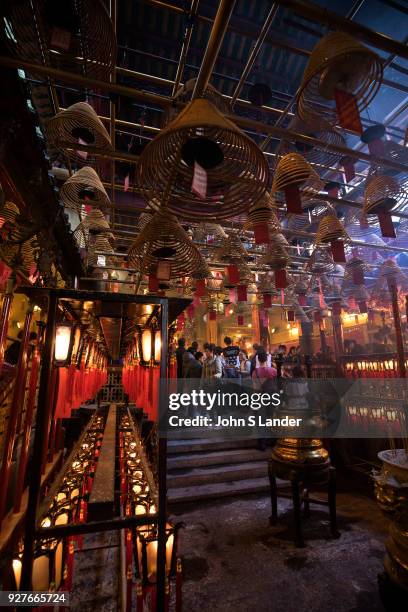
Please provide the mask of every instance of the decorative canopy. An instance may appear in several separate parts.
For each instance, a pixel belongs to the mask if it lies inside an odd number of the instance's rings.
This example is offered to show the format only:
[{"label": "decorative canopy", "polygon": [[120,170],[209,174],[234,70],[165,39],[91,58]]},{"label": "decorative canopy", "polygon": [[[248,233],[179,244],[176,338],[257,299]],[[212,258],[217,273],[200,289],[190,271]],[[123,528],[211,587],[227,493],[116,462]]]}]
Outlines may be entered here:
[{"label": "decorative canopy", "polygon": [[168,206],[169,210],[183,218],[195,220],[219,220],[238,215],[244,212],[264,194],[268,179],[268,165],[264,155],[253,141],[244,134],[230,121],[226,118],[206,99],[197,99],[189,103],[180,114],[149,143],[142,153],[137,171],[137,177],[140,188],[150,193],[157,193],[160,201]]}]

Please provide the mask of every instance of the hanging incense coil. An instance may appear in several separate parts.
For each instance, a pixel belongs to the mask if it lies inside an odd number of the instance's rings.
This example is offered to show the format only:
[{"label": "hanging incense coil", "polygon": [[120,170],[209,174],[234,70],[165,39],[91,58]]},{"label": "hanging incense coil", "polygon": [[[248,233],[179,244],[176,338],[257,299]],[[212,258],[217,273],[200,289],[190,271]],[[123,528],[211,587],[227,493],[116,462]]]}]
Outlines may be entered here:
[{"label": "hanging incense coil", "polygon": [[192,276],[196,273],[201,273],[205,267],[205,263],[200,253],[189,238],[175,217],[166,210],[162,209],[154,215],[152,219],[132,245],[129,251],[129,264],[143,274],[155,274],[166,269],[169,279],[186,276]]},{"label": "hanging incense coil", "polygon": [[358,257],[354,257],[345,265],[345,277],[350,278],[353,285],[364,285],[364,274],[366,266],[365,265],[364,260]]},{"label": "hanging incense coil", "polygon": [[[113,73],[116,61],[116,38],[112,22],[102,0],[76,0],[72,2],[57,3],[46,0],[36,0],[35,3],[25,2],[9,2],[7,9],[7,28],[1,28],[3,41],[13,55],[28,62],[48,65],[52,67],[96,79],[108,81]],[[34,68],[29,74],[36,74]]]},{"label": "hanging incense coil", "polygon": [[250,207],[248,214],[248,220],[254,232],[255,240],[255,244],[269,244],[273,234],[279,232],[281,228],[275,211],[276,205],[272,195],[266,192],[261,199]]},{"label": "hanging incense coil", "polygon": [[281,269],[286,268],[290,261],[290,257],[288,253],[285,248],[279,245],[274,244],[269,246],[266,251],[261,258],[259,262],[260,266],[266,266],[273,271]]},{"label": "hanging incense coil", "polygon": [[60,194],[65,206],[70,209],[74,210],[80,214],[85,206],[94,206],[100,208],[105,208],[110,206],[110,201],[106,191],[98,175],[93,168],[87,166],[82,168],[66,180],[60,190]]},{"label": "hanging incense coil", "polygon": [[[303,134],[308,135],[321,141],[321,145],[311,145],[301,141],[292,143],[294,150],[300,154],[310,163],[316,165],[315,170],[321,174],[327,170],[326,168],[319,168],[318,165],[327,166],[331,166],[337,164],[343,155],[327,149],[325,145],[333,145],[342,147],[346,147],[346,141],[340,131],[329,124],[320,117],[317,123],[304,122],[296,115],[292,120],[289,127],[291,130]],[[310,122],[314,118],[309,117]]]},{"label": "hanging incense coil", "polygon": [[89,252],[88,265],[93,266],[98,266],[98,256],[103,253],[105,260],[106,265],[111,265],[113,262],[113,258],[109,254],[114,252],[112,246],[107,238],[103,235],[97,235],[94,244],[89,248]]},{"label": "hanging incense coil", "polygon": [[336,264],[334,263],[330,253],[325,249],[315,248],[307,264],[306,268],[313,274],[317,276],[321,276],[323,274],[332,274],[335,270]]},{"label": "hanging incense coil", "polygon": [[[191,102],[195,84],[197,79],[190,79],[183,85],[179,87],[174,98],[175,104],[168,105],[165,111],[165,126],[176,118],[180,111],[179,105]],[[224,97],[217,89],[210,84],[208,84],[203,94],[203,97],[210,102],[224,115],[228,115],[230,111],[229,102],[228,98]]]},{"label": "hanging incense coil", "polygon": [[300,190],[305,191],[307,195],[311,196],[322,188],[323,184],[318,175],[309,163],[300,155],[296,153],[290,153],[280,158],[276,169],[273,181],[272,190],[274,193],[279,192],[284,192],[288,212],[295,214],[302,214],[302,208]]},{"label": "hanging incense coil", "polygon": [[4,219],[4,221],[14,225],[16,223],[16,219],[20,212],[19,208],[14,202],[10,201],[6,201],[4,205],[0,210],[0,218]]},{"label": "hanging incense coil", "polygon": [[243,245],[240,239],[237,234],[231,233],[222,240],[220,248],[217,249],[214,255],[214,262],[233,263],[238,263],[243,260],[247,258],[248,254]]},{"label": "hanging incense coil", "polygon": [[101,210],[93,207],[85,216],[84,220],[78,224],[74,231],[74,236],[78,244],[79,248],[88,248],[89,245],[90,235],[94,235],[100,233],[104,233],[105,237],[112,242],[114,241],[114,237],[110,230],[110,224]]},{"label": "hanging incense coil", "polygon": [[363,215],[377,215],[381,231],[382,236],[387,237],[395,238],[396,236],[391,217],[391,212],[405,207],[408,202],[408,193],[399,184],[395,179],[389,176],[373,176],[366,186],[363,211]]},{"label": "hanging incense coil", "polygon": [[158,194],[160,201],[166,196],[166,204],[171,212],[183,218],[194,220],[218,220],[233,217],[243,213],[264,194],[268,179],[268,165],[265,157],[256,144],[227,119],[206,99],[196,99],[187,105],[182,112],[147,145],[140,158],[137,173],[138,185],[149,192]]},{"label": "hanging incense coil", "polygon": [[332,252],[333,260],[338,263],[345,263],[346,261],[344,247],[344,242],[350,240],[340,220],[333,214],[328,214],[321,218],[316,235],[316,245],[330,244]]},{"label": "hanging incense coil", "polygon": [[372,102],[380,87],[383,75],[383,69],[382,62],[378,55],[344,32],[334,32],[323,37],[317,44],[311,54],[303,76],[297,99],[297,111],[300,119],[313,125],[319,125],[320,117],[326,122],[335,125],[339,124],[343,127],[361,133],[361,125],[359,114]]},{"label": "hanging incense coil", "polygon": [[86,158],[86,153],[76,150],[76,146],[82,143],[89,146],[98,151],[113,151],[109,134],[93,108],[87,102],[79,102],[60,112],[50,119],[47,125],[46,131],[47,139],[50,144],[61,150],[71,149],[67,153],[73,158],[83,162]]},{"label": "hanging incense coil", "polygon": [[202,258],[201,262],[197,269],[192,273],[192,278],[196,280],[203,280],[208,278],[212,275],[211,274],[209,267],[206,261]]},{"label": "hanging incense coil", "polygon": [[194,239],[200,242],[204,242],[208,241],[208,236],[211,236],[217,241],[224,239],[228,236],[220,224],[214,223],[200,223],[195,230],[194,235]]}]

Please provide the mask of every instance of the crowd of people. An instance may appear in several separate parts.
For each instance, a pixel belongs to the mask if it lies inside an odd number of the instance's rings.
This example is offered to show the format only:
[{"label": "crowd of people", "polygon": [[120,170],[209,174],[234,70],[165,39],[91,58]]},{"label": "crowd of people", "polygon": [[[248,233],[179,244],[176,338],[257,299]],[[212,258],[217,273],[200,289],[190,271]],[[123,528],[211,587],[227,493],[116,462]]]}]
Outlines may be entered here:
[{"label": "crowd of people", "polygon": [[226,335],[223,347],[207,342],[203,344],[203,351],[199,350],[199,345],[197,341],[192,342],[188,348],[184,338],[178,339],[178,346],[175,352],[177,363],[177,379],[200,379],[204,381],[215,379],[252,379],[254,386],[266,385],[266,381],[277,377],[276,359],[279,359],[281,364],[288,364],[299,365],[301,361],[299,347],[291,347],[288,352],[286,345],[279,345],[276,351],[271,353],[262,345],[254,344],[251,355],[234,343],[230,337]]}]

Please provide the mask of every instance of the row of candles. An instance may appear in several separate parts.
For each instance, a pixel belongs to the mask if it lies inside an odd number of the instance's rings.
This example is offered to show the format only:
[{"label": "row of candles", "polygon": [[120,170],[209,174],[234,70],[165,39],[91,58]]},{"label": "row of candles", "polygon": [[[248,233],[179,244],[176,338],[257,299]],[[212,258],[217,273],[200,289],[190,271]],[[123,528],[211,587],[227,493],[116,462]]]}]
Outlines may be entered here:
[{"label": "row of candles", "polygon": [[[157,494],[155,481],[147,459],[140,435],[134,426],[128,414],[123,414],[120,421],[119,442],[119,462],[121,489],[121,504],[124,514],[128,516],[132,514],[137,516],[157,514]],[[154,609],[155,593],[155,586],[157,575],[157,563],[158,537],[157,524],[148,524],[132,529],[125,529],[126,570],[127,584],[127,595],[126,610],[130,611],[132,607],[133,575],[137,578],[136,587],[137,600],[136,605],[137,611],[144,609],[145,602],[147,597],[153,602],[152,609]],[[177,529],[167,522],[166,531],[166,574],[167,578],[166,599],[166,609],[169,604],[169,580],[176,572],[176,609],[181,609],[181,567],[179,561],[176,565],[176,543]]]},{"label": "row of candles", "polygon": [[346,414],[351,425],[357,425],[369,431],[371,429],[373,434],[376,433],[380,436],[385,436],[391,434],[395,436],[407,436],[407,423],[403,405],[399,408],[388,404],[379,405],[378,399],[374,399],[370,402],[364,401],[364,405],[358,400],[352,400],[346,402]]},{"label": "row of candles", "polygon": [[[105,419],[102,415],[94,414],[79,444],[79,448],[70,462],[52,499],[46,514],[42,518],[40,527],[44,528],[71,523],[86,522],[87,504],[93,483],[95,468],[99,455],[102,442]],[[32,574],[32,590],[37,591],[56,591],[61,588],[66,591],[70,590],[72,583],[75,541],[80,548],[82,544],[82,536],[57,539],[43,539],[37,542],[34,558]],[[20,543],[19,552],[12,561],[12,565],[16,590],[20,589],[20,584],[22,564],[23,544]]]},{"label": "row of candles", "polygon": [[[385,358],[383,359],[370,359],[348,360],[345,363],[345,368],[346,376],[357,378],[361,377],[376,378],[398,377],[398,362],[396,358]],[[408,369],[408,359],[406,362],[406,366]]]}]

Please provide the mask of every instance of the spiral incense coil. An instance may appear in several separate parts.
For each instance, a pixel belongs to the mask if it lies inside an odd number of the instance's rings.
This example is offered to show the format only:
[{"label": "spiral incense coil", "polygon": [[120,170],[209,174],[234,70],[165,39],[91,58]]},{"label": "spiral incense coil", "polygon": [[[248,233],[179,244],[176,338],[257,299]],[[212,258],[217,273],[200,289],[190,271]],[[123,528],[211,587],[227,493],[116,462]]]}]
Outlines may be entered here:
[{"label": "spiral incense coil", "polygon": [[380,267],[380,277],[387,278],[391,277],[395,278],[399,276],[404,276],[399,266],[392,260],[386,260]]},{"label": "spiral incense coil", "polygon": [[259,262],[261,266],[268,266],[272,271],[278,270],[285,269],[290,262],[290,257],[285,248],[279,245],[274,245],[269,246],[265,254],[261,258]]},{"label": "spiral incense coil", "polygon": [[[339,118],[335,103],[335,89],[341,90],[353,95],[355,102],[360,113],[367,108],[376,95],[381,84],[383,73],[382,62],[378,55],[344,32],[334,32],[323,37],[317,44],[311,54],[303,76],[297,99],[297,111],[300,118],[304,121],[314,125],[322,124],[320,118],[332,125],[338,124]],[[351,110],[345,106],[345,112]]]},{"label": "spiral incense coil", "polygon": [[365,267],[364,260],[358,257],[354,257],[349,261],[348,261],[345,267],[345,279],[350,279],[353,285],[364,285],[364,277]]},{"label": "spiral incense coil", "polygon": [[111,151],[113,150],[109,134],[102,123],[94,109],[87,102],[79,102],[60,112],[50,119],[46,128],[47,139],[50,144],[61,150],[71,149],[67,153],[71,157],[79,160],[83,162],[86,158],[81,151],[77,151],[76,148],[80,141],[96,150],[105,151]]},{"label": "spiral incense coil", "polygon": [[28,240],[21,245],[22,270],[23,269],[27,275],[28,274],[32,265],[36,263],[36,259],[39,249],[36,237],[35,236]]},{"label": "spiral incense coil", "polygon": [[275,173],[272,188],[272,192],[284,192],[287,188],[295,186],[301,189],[314,193],[322,189],[323,184],[318,175],[309,163],[300,155],[296,153],[290,153],[280,158]]},{"label": "spiral incense coil", "polygon": [[21,213],[18,207],[14,202],[10,201],[6,201],[4,205],[0,211],[0,218],[4,219],[4,221],[11,224],[15,224],[17,216]]},{"label": "spiral incense coil", "polygon": [[[269,170],[265,157],[256,144],[220,113],[207,99],[196,99],[187,105],[182,112],[147,145],[140,158],[137,170],[137,183],[143,188],[158,195],[161,201],[165,195],[169,211],[183,218],[194,220],[218,220],[234,217],[247,211],[251,205],[259,200],[266,190]],[[197,195],[192,189],[194,173],[197,179],[197,164],[206,172],[206,188]]]},{"label": "spiral incense coil", "polygon": [[319,121],[314,121],[312,116],[308,117],[310,122],[306,123],[297,116],[295,116],[289,126],[292,131],[311,136],[319,140],[323,144],[315,145],[310,145],[304,142],[297,142],[293,143],[293,149],[304,157],[308,162],[317,166],[315,169],[320,174],[326,170],[325,168],[320,169],[318,165],[327,166],[331,166],[336,164],[340,161],[342,154],[331,151],[326,148],[327,145],[333,145],[342,147],[346,147],[346,140],[339,130],[333,127],[318,116]]},{"label": "spiral incense coil", "polygon": [[111,257],[105,253],[114,253],[112,246],[107,238],[103,235],[98,235],[95,240],[94,244],[89,249],[89,253],[90,253],[88,261],[89,265],[97,266],[98,256],[99,253],[104,253],[107,258],[106,263],[110,263],[113,261]]},{"label": "spiral incense coil", "polygon": [[220,224],[214,223],[200,223],[195,230],[194,235],[194,239],[200,242],[205,242],[208,236],[214,236],[215,240],[221,240],[227,238],[227,234],[226,233]]},{"label": "spiral incense coil", "polygon": [[267,294],[275,296],[278,295],[274,283],[274,277],[268,272],[261,275],[257,286],[257,290],[258,294]]},{"label": "spiral incense coil", "polygon": [[85,226],[91,231],[96,233],[97,231],[103,232],[106,230],[110,230],[110,226],[109,222],[101,210],[97,208],[94,208],[88,212],[85,217],[84,222]]},{"label": "spiral incense coil", "polygon": [[192,274],[192,278],[196,280],[204,280],[209,278],[211,274],[209,267],[206,261],[202,258],[202,260],[199,266]]},{"label": "spiral incense coil", "polygon": [[330,274],[334,272],[336,266],[329,252],[324,249],[316,248],[312,254],[306,266],[309,271],[316,276],[320,276],[324,274]]},{"label": "spiral incense coil", "polygon": [[395,179],[389,176],[375,176],[367,183],[365,191],[365,196],[363,212],[366,214],[377,214],[380,212],[389,212],[397,207],[401,208],[408,203],[408,194],[399,184]]},{"label": "spiral incense coil", "polygon": [[238,236],[238,235],[232,233],[223,240],[219,249],[217,249],[214,255],[214,261],[218,262],[219,261],[227,263],[236,263],[246,259],[248,254]]},{"label": "spiral incense coil", "polygon": [[[8,2],[7,17],[8,28],[1,28],[3,41],[14,56],[32,63],[45,64],[53,67],[92,78],[108,81],[113,73],[116,61],[116,38],[112,22],[102,0],[78,0],[74,2],[56,3],[45,0],[36,0],[35,3],[25,2]],[[34,68],[30,73],[36,75]]]},{"label": "spiral incense coil", "polygon": [[158,267],[159,262],[168,262],[170,268],[169,272],[170,278],[192,276],[196,273],[201,273],[205,268],[205,263],[201,255],[175,217],[169,211],[162,209],[154,215],[150,222],[139,235],[130,248],[128,258],[131,266],[143,274],[155,274]]},{"label": "spiral incense coil", "polygon": [[62,199],[66,207],[80,213],[82,212],[84,206],[88,205],[103,208],[110,206],[110,201],[106,191],[96,172],[93,168],[87,166],[82,168],[66,180],[61,188],[60,193]]},{"label": "spiral incense coil", "polygon": [[335,215],[330,214],[321,218],[318,228],[316,236],[316,245],[327,244],[337,240],[348,240],[348,235],[341,222]]},{"label": "spiral incense coil", "polygon": [[[193,92],[195,87],[196,79],[190,79],[183,85],[179,87],[174,98],[174,102],[177,104],[169,104],[165,111],[165,126],[176,118],[180,111],[178,104],[186,104],[191,102]],[[224,115],[228,115],[230,111],[229,102],[217,89],[210,84],[208,84],[203,94],[203,97],[210,102]]]}]

